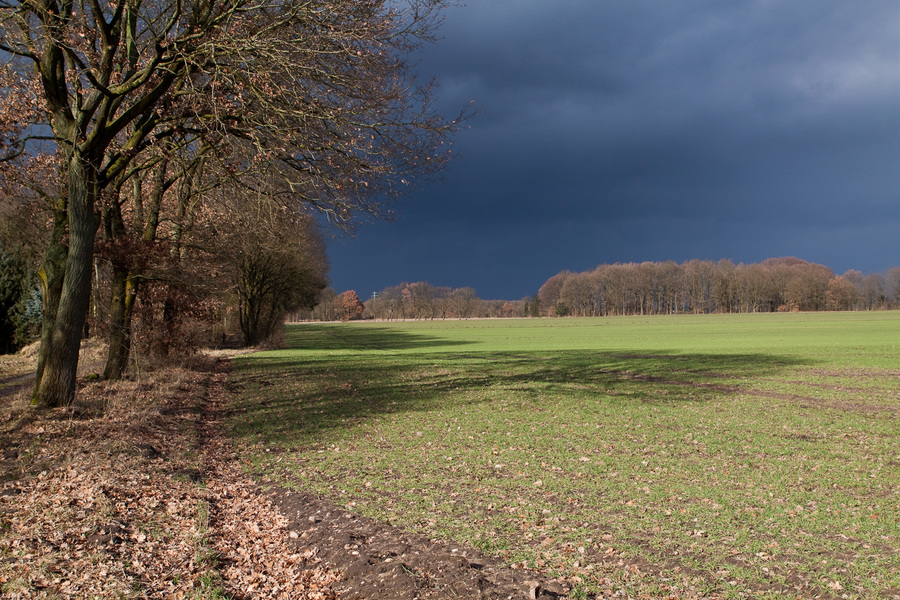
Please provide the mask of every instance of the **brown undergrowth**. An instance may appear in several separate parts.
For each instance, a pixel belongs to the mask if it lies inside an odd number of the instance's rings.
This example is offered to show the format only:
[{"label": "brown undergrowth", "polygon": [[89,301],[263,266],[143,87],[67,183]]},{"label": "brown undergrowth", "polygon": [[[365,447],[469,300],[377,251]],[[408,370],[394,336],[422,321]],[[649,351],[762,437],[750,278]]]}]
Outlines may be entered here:
[{"label": "brown undergrowth", "polygon": [[314,552],[291,544],[287,521],[234,460],[230,446],[218,432],[215,407],[222,394],[227,362],[207,357],[185,367],[143,376],[140,381],[88,384],[79,390],[77,403],[69,408],[35,413],[27,410],[24,390],[0,398],[0,598],[28,598],[335,598],[341,590],[338,574],[319,565]]}]

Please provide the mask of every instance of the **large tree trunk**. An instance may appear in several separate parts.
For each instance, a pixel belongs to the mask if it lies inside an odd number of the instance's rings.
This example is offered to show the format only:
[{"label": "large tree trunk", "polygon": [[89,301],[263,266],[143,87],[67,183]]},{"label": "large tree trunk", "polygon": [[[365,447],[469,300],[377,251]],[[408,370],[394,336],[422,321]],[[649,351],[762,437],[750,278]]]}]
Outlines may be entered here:
[{"label": "large tree trunk", "polygon": [[76,151],[68,162],[68,206],[69,242],[58,306],[47,341],[42,339],[41,376],[37,383],[31,404],[46,407],[67,406],[74,398],[79,349],[90,300],[94,242],[98,222],[94,213],[95,201],[99,192],[97,169]]},{"label": "large tree trunk", "polygon": [[38,273],[42,295],[42,318],[41,341],[38,357],[34,389],[32,395],[32,404],[36,404],[35,400],[42,378],[51,337],[55,324],[55,320],[61,294],[68,249],[66,242],[67,209],[64,200],[60,200],[54,211],[54,225],[49,248]]}]

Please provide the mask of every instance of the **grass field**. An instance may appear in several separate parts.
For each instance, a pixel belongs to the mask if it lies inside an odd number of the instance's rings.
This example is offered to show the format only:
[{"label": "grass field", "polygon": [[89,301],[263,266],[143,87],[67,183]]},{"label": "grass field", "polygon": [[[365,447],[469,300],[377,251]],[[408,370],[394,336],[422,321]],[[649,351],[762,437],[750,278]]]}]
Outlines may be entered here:
[{"label": "grass field", "polygon": [[304,325],[288,327],[287,349],[249,355],[234,361],[232,431],[255,471],[273,481],[311,491],[355,511],[427,535],[468,544],[508,562],[570,579],[575,596],[614,591],[634,596],[893,598],[900,596],[900,422],[900,313],[896,312],[728,315]]}]

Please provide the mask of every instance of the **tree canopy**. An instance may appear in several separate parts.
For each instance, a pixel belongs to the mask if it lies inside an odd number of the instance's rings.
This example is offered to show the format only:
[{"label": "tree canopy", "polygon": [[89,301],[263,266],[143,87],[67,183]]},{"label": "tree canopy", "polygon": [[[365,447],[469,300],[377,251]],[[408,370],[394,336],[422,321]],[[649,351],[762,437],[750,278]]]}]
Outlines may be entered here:
[{"label": "tree canopy", "polygon": [[[178,179],[189,180],[188,200],[173,205],[177,218],[203,198],[195,184],[234,186],[260,194],[285,207],[323,211],[332,222],[348,227],[358,225],[360,215],[385,216],[387,201],[415,179],[439,170],[449,157],[449,136],[456,130],[459,120],[445,120],[431,108],[432,83],[419,84],[408,60],[421,43],[432,40],[445,0],[261,0],[111,0],[0,0],[0,51],[10,58],[0,68],[0,153],[8,169],[33,170],[35,160],[57,172],[55,190],[43,194],[53,214],[51,240],[40,269],[44,322],[34,402],[43,405],[63,405],[73,399],[78,350],[89,302],[96,234],[100,225],[145,212],[141,180],[154,169],[161,170],[159,195],[171,194]],[[129,181],[135,193],[122,195]]]}]

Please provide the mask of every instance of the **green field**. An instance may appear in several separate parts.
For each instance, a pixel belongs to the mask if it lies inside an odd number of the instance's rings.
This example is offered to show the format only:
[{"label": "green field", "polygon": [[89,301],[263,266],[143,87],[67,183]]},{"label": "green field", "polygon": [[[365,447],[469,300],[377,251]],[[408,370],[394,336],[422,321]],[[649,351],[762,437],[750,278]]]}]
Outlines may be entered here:
[{"label": "green field", "polygon": [[900,593],[900,313],[896,312],[681,316],[299,325],[287,328],[287,349],[244,356],[234,361],[232,427],[239,446],[258,474],[272,481],[314,492],[352,510],[426,535],[469,544],[512,565],[523,565],[570,579],[577,595],[615,591],[633,596],[892,598]]}]

